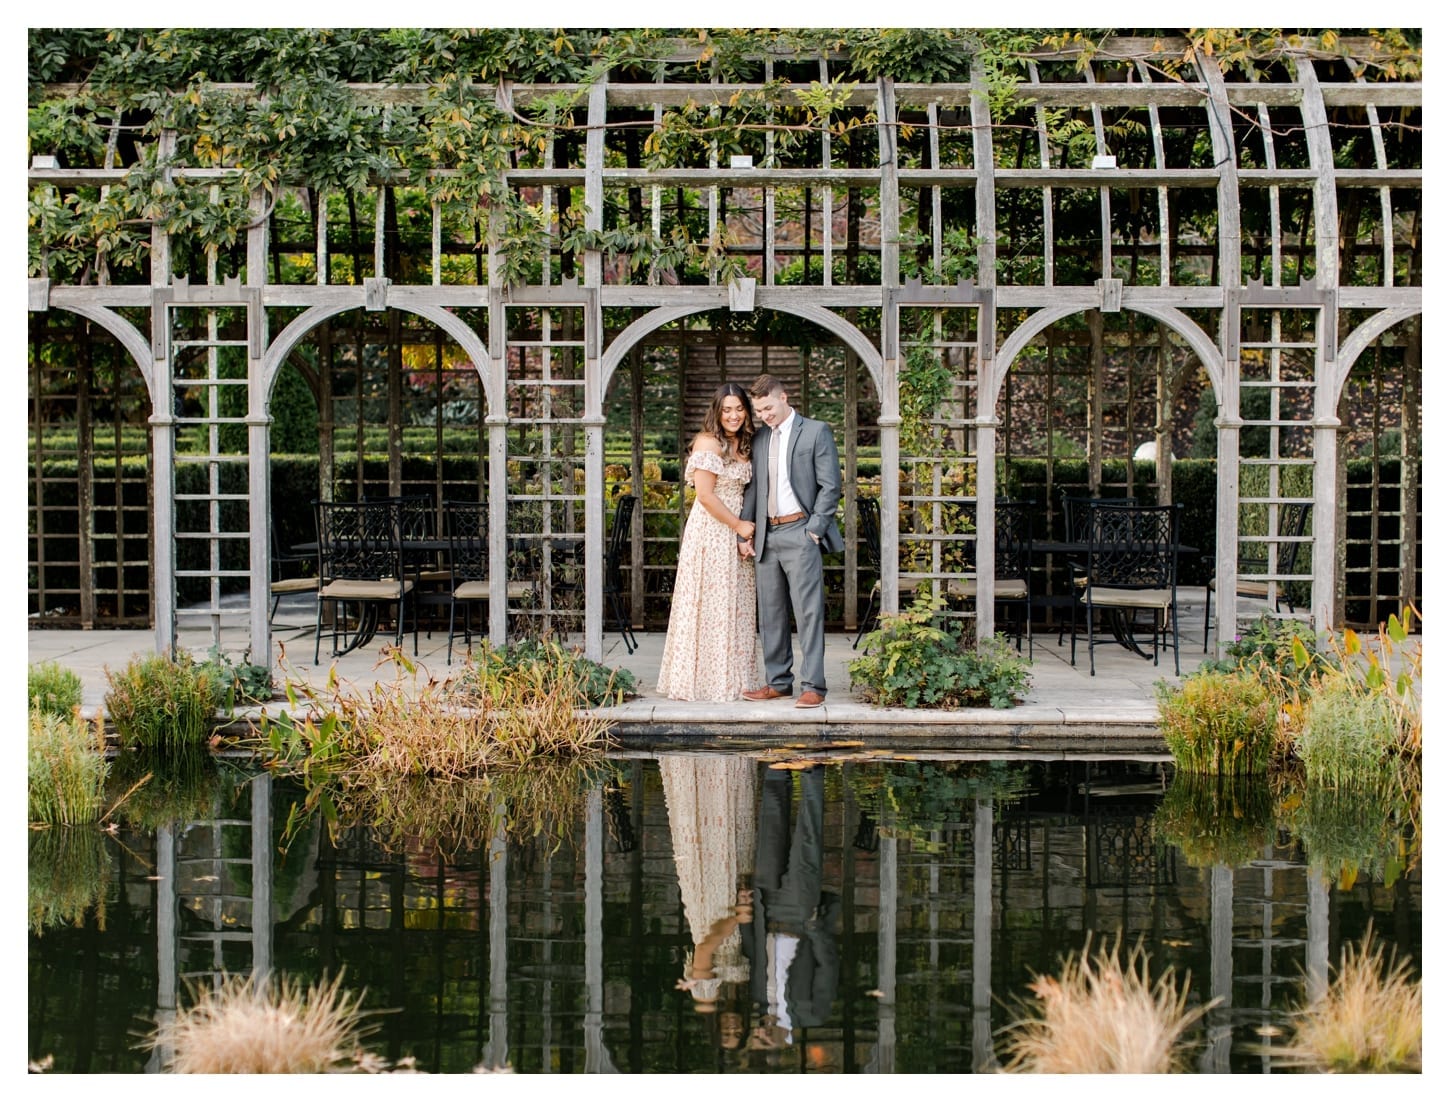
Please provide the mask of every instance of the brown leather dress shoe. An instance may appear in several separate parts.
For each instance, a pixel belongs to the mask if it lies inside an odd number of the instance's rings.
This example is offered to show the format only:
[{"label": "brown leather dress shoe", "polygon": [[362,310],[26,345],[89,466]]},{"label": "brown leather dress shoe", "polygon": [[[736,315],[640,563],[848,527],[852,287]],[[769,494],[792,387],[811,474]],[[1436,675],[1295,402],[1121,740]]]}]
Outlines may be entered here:
[{"label": "brown leather dress shoe", "polygon": [[825,695],[811,690],[805,690],[798,698],[795,703],[795,707],[800,708],[812,708],[819,707],[825,703]]},{"label": "brown leather dress shoe", "polygon": [[772,686],[767,685],[761,688],[742,692],[742,697],[747,700],[762,701],[785,697],[787,694],[777,690]]}]

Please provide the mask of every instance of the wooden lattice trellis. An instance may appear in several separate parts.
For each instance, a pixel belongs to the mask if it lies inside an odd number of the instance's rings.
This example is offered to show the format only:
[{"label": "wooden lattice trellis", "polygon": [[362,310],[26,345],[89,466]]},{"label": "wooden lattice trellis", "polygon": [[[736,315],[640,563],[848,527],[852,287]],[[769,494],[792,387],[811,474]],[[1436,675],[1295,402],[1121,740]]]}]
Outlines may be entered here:
[{"label": "wooden lattice trellis", "polygon": [[[238,549],[206,556],[212,609],[233,570],[250,589],[246,644],[266,639],[267,547],[255,537],[272,521],[269,401],[281,370],[305,370],[323,411],[318,496],[366,484],[364,374],[373,370],[386,411],[389,492],[424,484],[444,498],[445,373],[474,376],[477,487],[495,510],[493,636],[506,638],[510,612],[583,632],[587,653],[599,654],[609,403],[648,401],[662,350],[674,346],[676,435],[689,430],[687,401],[707,372],[690,357],[685,319],[719,310],[784,320],[808,330],[761,343],[839,356],[840,431],[846,442],[848,535],[862,447],[879,451],[885,560],[935,586],[965,572],[990,577],[993,506],[1007,457],[1045,457],[1050,488],[1055,423],[1024,427],[1017,402],[1052,412],[1078,370],[1086,417],[1060,423],[1085,439],[1091,489],[1116,451],[1152,439],[1158,472],[1137,495],[1170,497],[1174,397],[1208,387],[1219,409],[1216,559],[1223,576],[1254,543],[1274,543],[1278,511],[1299,496],[1315,501],[1305,557],[1283,581],[1308,585],[1310,615],[1322,626],[1344,620],[1346,572],[1371,576],[1368,616],[1387,608],[1383,543],[1371,537],[1366,565],[1346,537],[1346,454],[1362,387],[1344,388],[1362,355],[1377,366],[1372,449],[1388,428],[1400,428],[1397,502],[1385,502],[1385,474],[1372,474],[1370,522],[1399,515],[1395,602],[1418,597],[1420,84],[1354,79],[1341,60],[1293,48],[1249,70],[1224,72],[1211,57],[1170,78],[1160,61],[1185,55],[1184,41],[1110,38],[1085,62],[1074,50],[1038,50],[1012,104],[994,115],[984,73],[971,83],[857,83],[814,144],[781,150],[769,130],[748,136],[748,166],[705,139],[691,163],[645,167],[636,120],[703,104],[720,116],[782,72],[804,80],[799,60],[762,57],[757,83],[691,80],[692,52],[664,57],[650,82],[595,80],[568,114],[578,129],[517,156],[506,183],[536,203],[548,241],[536,284],[504,286],[498,240],[484,227],[383,178],[358,191],[298,192],[278,210],[257,197],[257,218],[235,250],[199,252],[155,229],[141,284],[71,285],[32,278],[31,310],[76,312],[117,339],[149,390],[151,439],[157,644],[169,646],[188,594],[178,537],[237,541]],[[232,311],[246,408],[208,414],[245,476],[245,526],[217,514],[191,526],[172,486],[189,444],[170,397],[174,367],[163,318],[178,308]],[[693,224],[749,277],[688,282],[652,263],[637,268],[563,240],[570,225],[597,232],[627,218],[663,236]],[[927,332],[955,380],[934,414],[937,454],[902,452],[903,359]],[[50,408],[44,367],[32,366],[33,613],[48,611],[60,551],[52,552],[43,499]],[[433,385],[418,417],[433,430],[433,477],[404,477],[418,434],[406,432],[403,349],[431,345]],[[124,178],[112,142],[103,167],[31,165],[32,189],[90,190]],[[510,538],[537,544],[538,604],[509,610]],[[647,501],[637,520],[631,574],[636,617],[647,615],[650,564]],[[101,589],[95,552],[77,555],[76,613],[83,621]],[[519,111],[560,89],[506,84],[479,92]],[[642,417],[629,419],[631,486],[647,483]],[[355,87],[355,94],[398,104],[423,102],[425,86]],[[854,542],[843,567],[841,620],[855,622]],[[1362,163],[1338,163],[1336,152],[1358,131],[1372,136]],[[350,428],[357,470],[342,480],[332,459]],[[1074,369],[1045,375],[1043,394],[1026,385],[1043,364],[1077,356]],[[1091,148],[1060,141],[1063,117],[1091,129]],[[165,133],[161,144],[184,153],[173,174],[186,177],[190,134]],[[1270,430],[1270,453],[1251,456],[1239,444],[1258,428]],[[556,541],[583,539],[582,556],[555,563]],[[975,571],[962,569],[951,548],[976,542]],[[1235,617],[1233,587],[1218,587],[1218,617]],[[834,79],[840,59],[812,60],[816,80]],[[887,609],[900,601],[896,570],[882,584]],[[1268,416],[1249,415],[1255,390],[1271,394]],[[35,330],[31,363],[42,366],[45,334]],[[992,629],[991,601],[982,600],[978,630]],[[1263,492],[1243,493],[1242,481],[1267,477]],[[753,374],[728,356],[713,367]],[[370,355],[366,327],[386,331]],[[1399,417],[1386,418],[1388,384]]]}]

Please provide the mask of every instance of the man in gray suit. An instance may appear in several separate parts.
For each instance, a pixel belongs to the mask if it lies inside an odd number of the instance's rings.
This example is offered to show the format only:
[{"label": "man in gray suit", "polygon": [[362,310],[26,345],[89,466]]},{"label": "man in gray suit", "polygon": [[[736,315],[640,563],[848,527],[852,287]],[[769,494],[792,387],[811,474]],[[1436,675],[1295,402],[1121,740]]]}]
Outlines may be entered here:
[{"label": "man in gray suit", "polygon": [[840,461],[830,427],[824,422],[805,418],[790,406],[783,383],[767,373],[756,380],[750,391],[754,412],[764,426],[755,435],[752,453],[753,475],[745,494],[741,516],[756,521],[753,540],[741,539],[740,554],[757,559],[756,581],[758,626],[767,684],[742,694],[746,699],[762,701],[791,695],[793,688],[790,616],[793,611],[801,648],[801,692],[795,707],[816,708],[825,702],[823,553],[843,550],[844,543],[835,515],[842,494]]}]

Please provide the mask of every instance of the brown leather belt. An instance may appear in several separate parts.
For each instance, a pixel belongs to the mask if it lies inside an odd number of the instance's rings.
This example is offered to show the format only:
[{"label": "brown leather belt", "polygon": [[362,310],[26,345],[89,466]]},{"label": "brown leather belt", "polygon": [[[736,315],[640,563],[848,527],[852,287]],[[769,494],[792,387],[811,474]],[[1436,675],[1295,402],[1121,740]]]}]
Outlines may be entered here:
[{"label": "brown leather belt", "polygon": [[767,518],[768,525],[772,527],[794,522],[805,518],[808,514],[804,511],[800,511],[795,513],[779,516]]}]

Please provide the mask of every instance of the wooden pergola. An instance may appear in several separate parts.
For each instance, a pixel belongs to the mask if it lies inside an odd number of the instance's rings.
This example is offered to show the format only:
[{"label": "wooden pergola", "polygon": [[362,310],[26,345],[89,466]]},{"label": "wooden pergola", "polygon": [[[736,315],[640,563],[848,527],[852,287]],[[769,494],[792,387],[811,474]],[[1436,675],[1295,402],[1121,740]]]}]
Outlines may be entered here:
[{"label": "wooden pergola", "polygon": [[[731,156],[706,143],[706,164],[639,168],[628,125],[689,105],[726,111],[739,97],[763,93],[787,59],[762,55],[759,84],[684,80],[697,55],[682,48],[649,83],[601,78],[579,86],[501,84],[475,90],[509,112],[576,91],[575,141],[521,159],[506,182],[537,201],[551,236],[538,282],[508,283],[493,232],[471,279],[448,259],[473,247],[412,192],[382,177],[346,200],[373,217],[371,250],[337,242],[324,216],[311,240],[281,249],[271,198],[255,195],[255,218],[233,258],[208,249],[202,270],[177,271],[171,236],[153,226],[144,282],[87,284],[31,278],[32,346],[47,339],[44,314],[68,311],[113,337],[143,386],[153,512],[146,553],[157,649],[173,646],[180,623],[209,622],[219,646],[268,651],[273,388],[306,347],[321,410],[320,453],[327,469],[343,439],[325,370],[341,328],[426,326],[435,343],[458,350],[476,375],[478,486],[491,514],[490,637],[507,640],[511,613],[549,616],[551,607],[511,610],[507,592],[510,537],[582,536],[582,638],[587,656],[602,655],[604,546],[610,484],[607,429],[626,425],[633,445],[623,466],[636,493],[644,481],[650,355],[671,347],[679,362],[672,416],[686,430],[704,380],[688,366],[695,319],[754,318],[807,326],[815,346],[833,346],[831,400],[846,467],[845,623],[856,623],[855,507],[859,440],[879,456],[883,533],[882,607],[898,608],[901,573],[942,590],[954,577],[981,577],[978,635],[991,634],[995,504],[1013,383],[1056,326],[1087,317],[1089,396],[1104,391],[1104,327],[1136,317],[1158,350],[1137,424],[1154,441],[1156,499],[1172,501],[1173,403],[1189,374],[1210,387],[1218,413],[1215,556],[1219,578],[1234,577],[1245,542],[1275,548],[1280,511],[1300,500],[1313,504],[1307,565],[1272,583],[1307,582],[1314,625],[1342,623],[1346,561],[1345,393],[1357,361],[1389,340],[1404,351],[1393,385],[1398,412],[1400,596],[1418,596],[1420,167],[1389,167],[1384,132],[1392,125],[1418,130],[1423,88],[1417,81],[1346,79],[1345,59],[1377,49],[1371,40],[1343,42],[1344,55],[1290,47],[1249,76],[1200,54],[1171,77],[1160,61],[1185,55],[1186,41],[1116,38],[1083,59],[1076,50],[1038,50],[1008,107],[996,111],[980,64],[969,83],[858,83],[845,91],[834,115],[848,130],[822,123],[808,163],[781,163],[767,128],[755,154]],[[605,232],[607,210],[630,210],[660,237],[687,197],[733,265],[693,285],[616,263],[605,248],[564,242],[560,211],[582,207],[585,234]],[[59,167],[35,150],[30,188],[97,188],[125,178],[125,167]],[[402,384],[388,383],[388,489],[402,486]],[[923,356],[951,375],[925,414],[907,408]],[[1350,127],[1368,130],[1375,163],[1337,164],[1335,136]],[[1097,234],[1061,240],[1064,202],[1097,204]],[[393,105],[422,102],[427,86],[351,85],[354,96]],[[1066,151],[1054,126],[1066,114],[1092,133],[1090,161]],[[1090,481],[1102,479],[1104,402],[1091,400]],[[1209,208],[1218,231],[1211,240],[1175,232],[1185,208]],[[717,371],[749,381],[757,362],[727,355],[720,339]],[[312,279],[282,278],[279,254],[303,251]],[[1235,589],[1222,583],[1213,596],[1219,623],[1236,621]],[[44,510],[33,500],[33,566],[45,565]],[[634,608],[642,607],[642,518],[634,542]],[[230,386],[245,392],[245,413],[229,414],[215,397]],[[223,179],[231,169],[167,168],[191,180]],[[1246,430],[1268,434],[1263,454],[1240,453]],[[362,389],[356,395],[358,490],[362,489]],[[232,583],[251,593],[244,610],[221,601]],[[38,396],[31,412],[38,471],[42,450]],[[159,142],[184,150],[194,136],[166,131]],[[401,339],[383,374],[402,376]],[[94,506],[94,485],[79,491],[81,512]],[[964,568],[959,548],[973,541],[975,566]],[[344,283],[335,276],[340,252],[350,254]],[[798,282],[777,274],[802,258]],[[398,224],[427,228],[406,242]],[[1247,209],[1267,233],[1245,231]],[[775,367],[764,340],[757,365]],[[828,85],[832,58],[815,59]],[[333,493],[326,468],[318,496]]]}]

